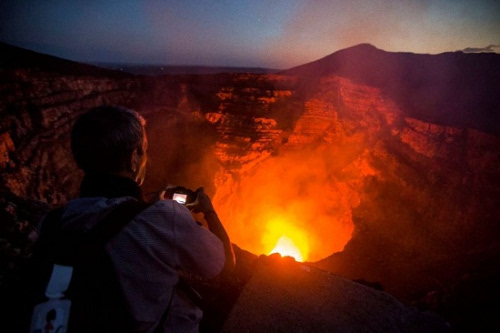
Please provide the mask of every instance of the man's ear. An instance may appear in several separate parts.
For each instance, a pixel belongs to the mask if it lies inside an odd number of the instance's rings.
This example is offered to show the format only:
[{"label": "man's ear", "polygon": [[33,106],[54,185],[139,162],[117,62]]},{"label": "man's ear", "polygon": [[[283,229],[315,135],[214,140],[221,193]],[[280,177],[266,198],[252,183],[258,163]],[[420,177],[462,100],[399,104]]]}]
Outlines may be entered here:
[{"label": "man's ear", "polygon": [[137,148],[133,150],[130,161],[130,171],[131,171],[135,174],[139,168],[140,167],[141,157]]},{"label": "man's ear", "polygon": [[138,148],[139,149],[135,149],[132,153],[131,160],[131,170],[133,178],[137,183],[140,187],[141,186],[144,180],[146,171],[146,155],[143,150]]}]

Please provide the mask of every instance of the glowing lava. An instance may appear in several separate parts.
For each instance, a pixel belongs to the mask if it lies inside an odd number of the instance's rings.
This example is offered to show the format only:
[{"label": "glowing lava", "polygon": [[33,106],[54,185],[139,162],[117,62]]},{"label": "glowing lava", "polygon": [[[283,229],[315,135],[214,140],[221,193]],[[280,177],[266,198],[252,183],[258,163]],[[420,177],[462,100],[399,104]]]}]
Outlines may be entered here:
[{"label": "glowing lava", "polygon": [[[350,239],[354,226],[352,220],[351,208],[359,205],[359,195],[353,187],[359,186],[355,182],[351,184],[351,177],[357,175],[356,167],[345,169],[342,161],[351,159],[349,151],[357,149],[349,149],[345,152],[322,147],[313,150],[287,151],[260,162],[253,162],[239,172],[219,172],[214,180],[217,190],[213,203],[233,243],[246,250],[257,255],[278,252],[286,255],[286,251],[276,250],[278,240],[285,236],[293,242],[294,246],[300,250],[302,261],[315,262],[341,251]],[[230,161],[232,155],[227,155]]]},{"label": "glowing lava", "polygon": [[282,236],[278,241],[275,247],[273,248],[269,254],[278,253],[282,256],[287,256],[292,257],[297,261],[301,262],[303,261],[303,257],[300,250],[294,243],[291,239],[286,236]]},{"label": "glowing lava", "polygon": [[278,253],[283,256],[289,256],[300,262],[305,261],[309,259],[309,253],[310,249],[309,242],[307,235],[302,228],[298,227],[289,221],[292,219],[287,219],[282,216],[277,216],[267,224],[265,233],[262,238],[262,242],[267,251],[263,252],[269,254]]}]

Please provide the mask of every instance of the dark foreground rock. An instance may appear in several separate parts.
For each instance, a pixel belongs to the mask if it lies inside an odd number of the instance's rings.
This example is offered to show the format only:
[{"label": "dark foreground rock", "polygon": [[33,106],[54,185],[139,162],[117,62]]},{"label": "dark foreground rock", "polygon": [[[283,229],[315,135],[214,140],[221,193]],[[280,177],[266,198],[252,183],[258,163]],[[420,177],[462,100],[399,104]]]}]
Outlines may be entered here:
[{"label": "dark foreground rock", "polygon": [[452,327],[436,315],[418,310],[403,304],[389,294],[306,265],[295,262],[290,258],[271,257],[261,257],[255,266],[254,274],[243,290],[238,300],[229,314],[222,331],[227,332],[450,332]]}]

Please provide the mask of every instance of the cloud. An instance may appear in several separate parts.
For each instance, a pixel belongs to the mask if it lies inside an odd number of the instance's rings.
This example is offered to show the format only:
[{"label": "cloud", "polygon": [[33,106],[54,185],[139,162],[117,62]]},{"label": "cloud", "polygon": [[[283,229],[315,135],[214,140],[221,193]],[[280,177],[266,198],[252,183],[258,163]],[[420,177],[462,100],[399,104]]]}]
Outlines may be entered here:
[{"label": "cloud", "polygon": [[500,45],[489,44],[488,46],[481,48],[468,47],[462,50],[461,51],[465,53],[476,53],[487,52],[500,53]]},{"label": "cloud", "polygon": [[362,0],[341,1],[337,0],[317,0],[303,3],[287,20],[283,25],[279,35],[269,39],[266,50],[275,59],[280,59],[281,63],[278,67],[285,68],[313,61],[345,48],[364,43],[369,43],[387,51],[418,51],[421,46],[428,42],[429,31],[437,29],[427,17],[430,10],[429,1],[416,2],[408,0],[395,1],[379,0],[366,1]]}]

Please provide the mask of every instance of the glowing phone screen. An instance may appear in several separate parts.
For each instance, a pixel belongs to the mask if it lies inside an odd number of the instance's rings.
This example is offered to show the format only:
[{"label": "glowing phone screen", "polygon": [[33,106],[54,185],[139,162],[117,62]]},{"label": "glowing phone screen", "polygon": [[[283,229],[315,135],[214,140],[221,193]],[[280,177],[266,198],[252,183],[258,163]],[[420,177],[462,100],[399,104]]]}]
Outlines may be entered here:
[{"label": "glowing phone screen", "polygon": [[174,193],[172,199],[176,201],[181,204],[185,204],[187,199],[187,194]]}]

